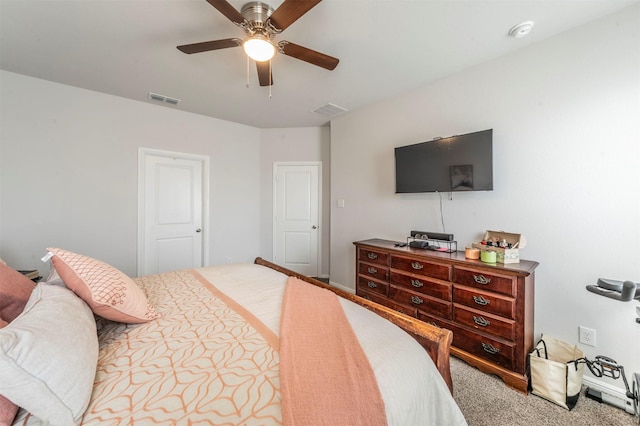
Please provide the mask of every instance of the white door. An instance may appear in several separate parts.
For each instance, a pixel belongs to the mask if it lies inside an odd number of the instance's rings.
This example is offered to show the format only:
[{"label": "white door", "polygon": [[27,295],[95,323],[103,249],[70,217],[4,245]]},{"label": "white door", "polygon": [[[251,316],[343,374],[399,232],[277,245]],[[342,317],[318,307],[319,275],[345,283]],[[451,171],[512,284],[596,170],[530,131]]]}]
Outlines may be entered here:
[{"label": "white door", "polygon": [[140,193],[138,265],[138,275],[146,275],[180,269],[188,269],[203,266],[205,233],[203,218],[205,191],[205,172],[208,162],[206,157],[199,157],[186,154],[170,153],[159,151],[141,150],[139,168],[140,180],[139,185]]},{"label": "white door", "polygon": [[274,262],[306,276],[318,276],[319,237],[320,211],[320,183],[321,163],[274,163]]}]

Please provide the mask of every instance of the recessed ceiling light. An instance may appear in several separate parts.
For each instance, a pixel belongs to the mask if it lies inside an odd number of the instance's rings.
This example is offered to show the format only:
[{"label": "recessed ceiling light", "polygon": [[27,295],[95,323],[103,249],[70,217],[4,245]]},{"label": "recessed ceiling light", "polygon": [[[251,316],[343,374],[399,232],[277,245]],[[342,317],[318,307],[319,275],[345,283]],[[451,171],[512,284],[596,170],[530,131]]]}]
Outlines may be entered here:
[{"label": "recessed ceiling light", "polygon": [[525,36],[530,33],[534,25],[534,21],[525,21],[511,28],[508,33],[511,36],[516,38],[520,38]]}]

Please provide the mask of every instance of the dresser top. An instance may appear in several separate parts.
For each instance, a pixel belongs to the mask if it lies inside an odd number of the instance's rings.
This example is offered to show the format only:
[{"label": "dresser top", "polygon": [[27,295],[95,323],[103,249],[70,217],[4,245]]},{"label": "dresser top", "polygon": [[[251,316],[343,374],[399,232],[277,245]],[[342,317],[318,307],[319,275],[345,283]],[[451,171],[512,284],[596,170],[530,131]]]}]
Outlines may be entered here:
[{"label": "dresser top", "polygon": [[498,271],[510,271],[528,275],[532,273],[538,265],[538,262],[520,259],[520,263],[513,263],[507,264],[499,263],[491,264],[483,262],[480,260],[474,260],[466,259],[464,251],[460,251],[449,253],[408,247],[399,247],[394,244],[406,242],[380,239],[370,239],[355,242],[353,244],[359,246],[366,246],[406,255],[418,256],[424,258],[430,258],[434,260],[445,260],[454,263],[467,266],[474,266],[494,269]]}]

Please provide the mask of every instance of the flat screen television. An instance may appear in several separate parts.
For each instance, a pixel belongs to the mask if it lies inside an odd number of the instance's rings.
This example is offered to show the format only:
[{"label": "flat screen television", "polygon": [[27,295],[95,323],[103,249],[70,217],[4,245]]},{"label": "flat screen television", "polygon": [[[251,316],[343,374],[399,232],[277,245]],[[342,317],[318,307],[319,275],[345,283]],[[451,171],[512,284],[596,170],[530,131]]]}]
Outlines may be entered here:
[{"label": "flat screen television", "polygon": [[459,135],[395,148],[395,175],[396,193],[447,192],[470,191],[488,191],[493,189],[492,129],[463,135]]}]

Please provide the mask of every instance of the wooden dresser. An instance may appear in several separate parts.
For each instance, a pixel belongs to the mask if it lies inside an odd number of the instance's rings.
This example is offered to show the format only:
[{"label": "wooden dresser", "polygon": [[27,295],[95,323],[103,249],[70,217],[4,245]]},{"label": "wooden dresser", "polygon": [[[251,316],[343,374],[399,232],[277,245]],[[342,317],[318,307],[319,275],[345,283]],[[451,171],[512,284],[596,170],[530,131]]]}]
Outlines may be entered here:
[{"label": "wooden dresser", "polygon": [[356,249],[356,293],[360,296],[452,331],[453,337],[452,354],[485,372],[498,375],[508,385],[522,392],[527,393],[528,378],[526,369],[528,353],[534,348],[534,272],[539,263],[525,260],[512,264],[487,264],[480,261],[465,259],[464,252],[444,253],[435,251],[393,246],[397,242],[377,239],[354,242]]}]

